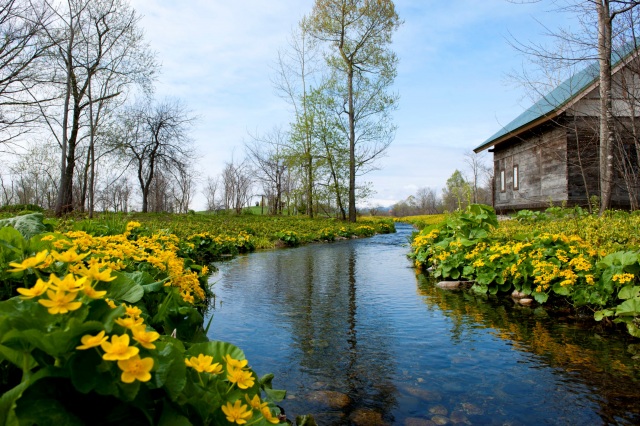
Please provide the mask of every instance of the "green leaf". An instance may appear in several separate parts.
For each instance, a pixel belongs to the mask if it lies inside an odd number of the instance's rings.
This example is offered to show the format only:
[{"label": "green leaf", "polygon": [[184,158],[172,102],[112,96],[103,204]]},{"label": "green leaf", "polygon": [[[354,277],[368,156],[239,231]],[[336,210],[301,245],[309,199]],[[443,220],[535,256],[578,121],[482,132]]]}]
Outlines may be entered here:
[{"label": "green leaf", "polygon": [[618,294],[618,298],[622,299],[624,300],[633,298],[638,296],[640,292],[640,286],[627,285],[627,286],[621,288]]},{"label": "green leaf", "polygon": [[166,341],[156,342],[158,358],[154,373],[155,384],[159,387],[164,387],[172,400],[176,400],[184,388],[186,383],[186,370],[184,348],[182,344],[178,339],[166,338]]},{"label": "green leaf", "polygon": [[621,304],[616,307],[616,316],[635,316],[640,315],[640,296],[632,299],[627,300]]},{"label": "green leaf", "polygon": [[534,299],[539,303],[544,303],[548,300],[548,296],[549,297],[547,293],[542,293],[534,292],[533,295]]},{"label": "green leaf", "polygon": [[185,417],[175,410],[175,408],[169,403],[165,401],[163,405],[162,415],[159,421],[158,426],[192,426],[192,423]]},{"label": "green leaf", "polygon": [[276,390],[269,388],[265,389],[264,390],[264,391],[267,397],[267,401],[275,402],[279,402],[283,400],[286,396],[286,390]]},{"label": "green leaf", "polygon": [[563,286],[559,284],[561,283],[555,283],[552,288],[554,292],[555,293],[559,295],[566,296],[570,294],[570,290],[568,286]]},{"label": "green leaf", "polygon": [[608,317],[613,315],[614,313],[614,311],[610,309],[602,309],[604,310],[596,311],[594,314],[594,319],[597,321],[601,321],[604,317]]},{"label": "green leaf", "polygon": [[143,279],[138,272],[134,273],[113,272],[112,275],[115,275],[117,278],[109,283],[106,297],[116,300],[123,301],[130,303],[135,303],[142,299],[144,295],[144,288],[137,282]]},{"label": "green leaf", "polygon": [[38,364],[28,351],[21,351],[14,349],[8,347],[0,344],[0,359],[8,361],[12,363],[18,367],[22,369],[31,370]]}]

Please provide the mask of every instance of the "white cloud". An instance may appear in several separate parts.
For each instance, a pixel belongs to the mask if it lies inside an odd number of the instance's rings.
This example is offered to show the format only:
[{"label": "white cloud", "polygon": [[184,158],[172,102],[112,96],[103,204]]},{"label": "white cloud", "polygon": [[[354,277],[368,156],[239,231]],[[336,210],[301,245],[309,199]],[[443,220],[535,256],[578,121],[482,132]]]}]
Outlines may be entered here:
[{"label": "white cloud", "polygon": [[[520,60],[505,40],[510,31],[523,37],[536,37],[537,26],[529,14],[541,14],[543,4],[517,5],[499,0],[457,0],[453,2],[426,2],[422,0],[395,0],[398,13],[405,22],[395,37],[394,47],[400,59],[395,88],[401,96],[396,122],[399,127],[396,139],[380,163],[383,169],[365,176],[363,180],[372,181],[377,192],[373,199],[386,203],[402,200],[424,185],[440,190],[454,170],[464,168],[464,156],[519,113],[522,91],[505,89],[503,75],[519,64]],[[287,37],[303,15],[311,11],[314,0],[252,0],[236,1],[186,0],[132,0],[133,7],[143,16],[141,24],[145,29],[147,39],[158,53],[163,69],[157,87],[158,96],[175,96],[181,98],[200,118],[193,135],[201,153],[199,165],[203,176],[219,174],[225,162],[243,156],[242,141],[248,137],[247,131],[264,132],[289,121],[286,104],[275,96],[271,83],[272,68],[279,48],[285,47]]]}]

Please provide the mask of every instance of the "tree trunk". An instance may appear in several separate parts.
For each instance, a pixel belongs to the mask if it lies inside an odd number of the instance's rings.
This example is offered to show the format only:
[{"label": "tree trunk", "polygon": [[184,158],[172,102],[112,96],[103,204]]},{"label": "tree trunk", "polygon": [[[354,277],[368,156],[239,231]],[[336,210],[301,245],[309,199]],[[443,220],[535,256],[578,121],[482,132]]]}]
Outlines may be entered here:
[{"label": "tree trunk", "polygon": [[609,0],[597,1],[598,23],[598,33],[599,69],[600,85],[599,89],[600,101],[600,146],[599,150],[600,190],[600,215],[611,206],[613,182],[613,162],[614,130],[612,107],[612,97],[611,88],[612,84],[611,69],[611,32],[612,22],[609,5]]},{"label": "tree trunk", "polygon": [[348,112],[349,122],[349,191],[348,199],[349,205],[349,222],[356,223],[355,185],[356,181],[355,176],[355,121],[353,99],[353,81],[354,73],[353,68],[350,64],[348,78],[348,94],[349,108]]}]

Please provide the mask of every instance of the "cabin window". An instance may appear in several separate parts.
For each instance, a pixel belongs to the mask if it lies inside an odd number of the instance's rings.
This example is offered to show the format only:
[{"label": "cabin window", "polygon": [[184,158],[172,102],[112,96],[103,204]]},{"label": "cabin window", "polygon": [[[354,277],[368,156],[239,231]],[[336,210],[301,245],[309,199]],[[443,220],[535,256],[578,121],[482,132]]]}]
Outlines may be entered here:
[{"label": "cabin window", "polygon": [[505,177],[505,170],[501,170],[500,173],[500,191],[503,192],[506,190]]},{"label": "cabin window", "polygon": [[518,190],[519,188],[519,169],[518,165],[514,165],[513,168],[513,188],[514,190]]}]

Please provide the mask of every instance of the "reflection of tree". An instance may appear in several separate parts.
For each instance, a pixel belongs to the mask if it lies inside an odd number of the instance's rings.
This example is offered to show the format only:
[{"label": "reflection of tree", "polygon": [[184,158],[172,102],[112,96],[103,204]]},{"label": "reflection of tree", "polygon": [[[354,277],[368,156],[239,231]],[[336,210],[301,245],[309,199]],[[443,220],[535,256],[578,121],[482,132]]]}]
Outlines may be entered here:
[{"label": "reflection of tree", "polygon": [[549,313],[542,308],[534,309],[518,307],[507,298],[501,299],[484,295],[475,295],[469,292],[454,292],[438,289],[431,280],[421,274],[417,274],[418,292],[430,310],[437,310],[453,322],[452,335],[458,340],[468,339],[480,329],[494,329],[496,337],[513,342],[512,347],[520,351],[536,354],[551,366],[579,375],[588,386],[595,388],[602,399],[593,399],[601,405],[600,416],[608,422],[616,423],[615,417],[627,411],[640,416],[636,403],[638,397],[637,382],[640,378],[640,363],[632,358],[634,345],[628,347],[625,339],[615,336],[601,336],[588,329],[580,329],[578,325],[566,324],[566,318],[557,318],[557,314]]},{"label": "reflection of tree", "polygon": [[[299,381],[299,392],[304,393],[310,389],[335,391],[347,394],[354,401],[346,410],[346,416],[352,410],[366,406],[386,415],[391,412],[396,401],[393,380],[395,369],[390,343],[383,338],[390,333],[383,319],[363,308],[359,299],[365,290],[363,277],[359,274],[357,262],[358,246],[350,241],[329,246],[317,245],[281,252],[263,259],[270,264],[258,269],[273,271],[275,281],[273,286],[265,286],[265,303],[275,302],[286,306],[289,312],[285,317],[284,325],[292,336],[292,346],[297,353],[289,362],[293,365],[298,366],[303,374]],[[376,324],[363,332],[363,324],[372,322]],[[252,262],[258,261],[258,257],[253,257]]]}]

